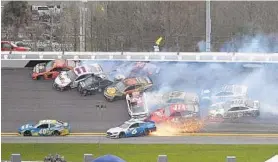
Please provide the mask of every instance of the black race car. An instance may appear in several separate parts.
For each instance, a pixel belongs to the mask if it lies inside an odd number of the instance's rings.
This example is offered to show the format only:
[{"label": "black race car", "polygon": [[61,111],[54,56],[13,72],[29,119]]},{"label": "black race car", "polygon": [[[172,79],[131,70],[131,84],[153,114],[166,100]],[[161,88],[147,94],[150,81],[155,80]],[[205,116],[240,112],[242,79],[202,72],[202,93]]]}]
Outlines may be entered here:
[{"label": "black race car", "polygon": [[114,83],[108,79],[107,78],[105,75],[101,75],[95,76],[97,75],[91,75],[93,76],[89,77],[83,81],[81,81],[78,87],[78,90],[82,96],[93,95],[94,95],[98,92],[102,92],[106,87]]}]

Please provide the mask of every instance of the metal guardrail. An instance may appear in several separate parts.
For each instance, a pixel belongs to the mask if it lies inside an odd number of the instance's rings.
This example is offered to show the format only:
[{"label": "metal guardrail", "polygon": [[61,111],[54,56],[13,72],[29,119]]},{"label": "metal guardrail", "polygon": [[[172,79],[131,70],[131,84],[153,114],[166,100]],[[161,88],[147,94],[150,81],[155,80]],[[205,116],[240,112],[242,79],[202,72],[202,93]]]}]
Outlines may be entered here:
[{"label": "metal guardrail", "polygon": [[[13,154],[12,153],[10,162],[24,162],[22,161],[21,160],[21,155],[19,154]],[[93,155],[91,154],[84,154],[83,161],[84,162],[92,162],[94,159]],[[168,159],[167,155],[158,155],[157,162],[169,162]],[[234,156],[227,156],[226,158],[226,162],[236,162],[236,157]]]},{"label": "metal guardrail", "polygon": [[180,52],[181,53],[173,52],[12,52],[6,51],[8,52],[1,52],[1,59],[4,60],[51,60],[58,59],[81,60],[122,60],[129,61],[127,60],[134,61],[175,61],[196,62],[238,62],[261,63],[278,63],[278,53],[233,53],[211,52],[200,53]]}]

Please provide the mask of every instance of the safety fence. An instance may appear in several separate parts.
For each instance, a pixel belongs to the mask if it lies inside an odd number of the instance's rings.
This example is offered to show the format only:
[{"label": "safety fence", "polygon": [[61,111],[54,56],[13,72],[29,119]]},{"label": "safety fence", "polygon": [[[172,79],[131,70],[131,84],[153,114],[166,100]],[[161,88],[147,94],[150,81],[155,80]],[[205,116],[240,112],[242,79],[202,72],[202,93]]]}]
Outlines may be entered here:
[{"label": "safety fence", "polygon": [[238,62],[261,63],[278,63],[278,53],[237,53],[215,52],[194,53],[186,52],[37,52],[12,52],[6,51],[8,52],[1,52],[1,59],[4,60],[47,60],[60,59],[83,60],[112,60],[135,61],[173,61],[196,62]]},{"label": "safety fence", "polygon": [[[12,154],[11,157],[10,161],[13,162],[23,162],[25,161],[21,161],[21,155],[19,154]],[[93,155],[91,154],[84,154],[83,161],[84,162],[92,162],[94,159]],[[168,158],[167,155],[158,155],[157,162],[171,162],[167,160],[169,159]],[[236,157],[234,156],[228,156],[227,155],[226,160],[225,162],[236,162]],[[224,160],[222,161],[224,162]]]}]

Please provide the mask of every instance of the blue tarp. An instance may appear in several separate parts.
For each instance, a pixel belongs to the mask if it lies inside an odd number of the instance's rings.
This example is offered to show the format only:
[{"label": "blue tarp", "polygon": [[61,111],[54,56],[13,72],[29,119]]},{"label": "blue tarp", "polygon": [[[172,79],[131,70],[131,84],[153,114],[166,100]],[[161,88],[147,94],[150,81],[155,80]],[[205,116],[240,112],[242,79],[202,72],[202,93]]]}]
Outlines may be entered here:
[{"label": "blue tarp", "polygon": [[126,161],[116,156],[112,155],[105,155],[100,157],[99,157],[96,159],[91,162],[126,162]]}]

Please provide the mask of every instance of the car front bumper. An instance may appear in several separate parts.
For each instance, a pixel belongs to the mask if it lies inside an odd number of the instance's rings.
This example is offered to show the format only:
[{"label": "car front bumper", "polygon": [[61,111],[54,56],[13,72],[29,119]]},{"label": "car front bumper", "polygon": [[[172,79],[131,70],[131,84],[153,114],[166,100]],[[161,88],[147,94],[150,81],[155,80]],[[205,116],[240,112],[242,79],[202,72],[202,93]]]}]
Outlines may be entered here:
[{"label": "car front bumper", "polygon": [[119,138],[119,134],[113,134],[109,132],[107,132],[106,135],[107,138],[111,138],[114,139]]}]

